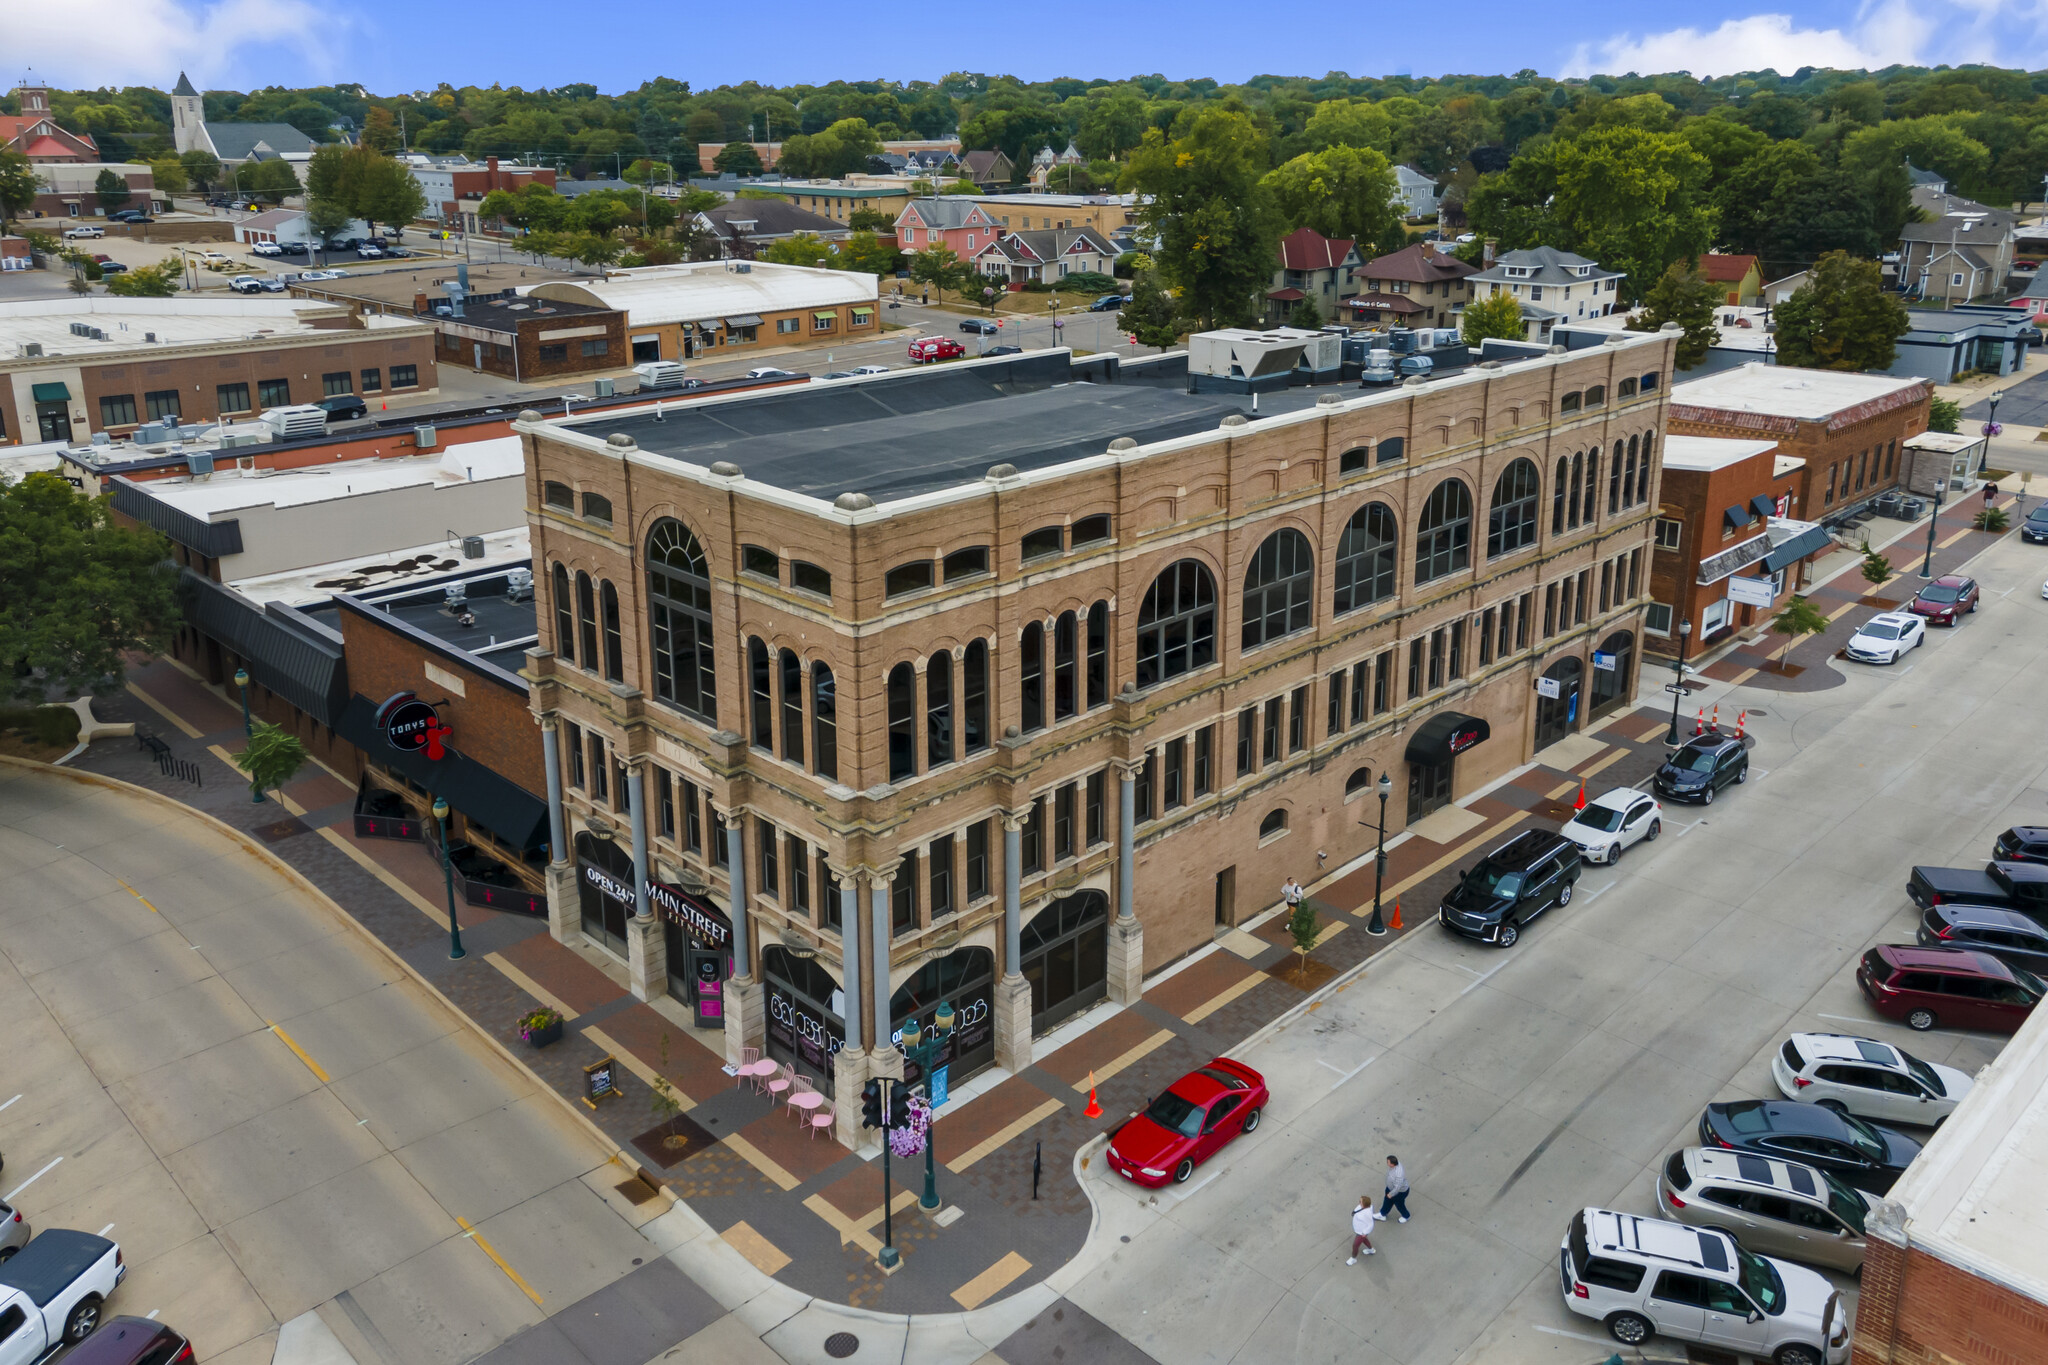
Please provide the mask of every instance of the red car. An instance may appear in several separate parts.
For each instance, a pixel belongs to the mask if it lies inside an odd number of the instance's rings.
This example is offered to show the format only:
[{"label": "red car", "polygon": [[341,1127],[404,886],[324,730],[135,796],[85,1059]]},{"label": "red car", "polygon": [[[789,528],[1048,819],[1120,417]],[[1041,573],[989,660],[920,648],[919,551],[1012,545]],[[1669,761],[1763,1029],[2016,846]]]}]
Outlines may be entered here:
[{"label": "red car", "polygon": [[963,357],[966,349],[957,341],[942,337],[929,337],[911,342],[908,349],[909,359],[914,363],[924,363]]},{"label": "red car", "polygon": [[195,1358],[190,1344],[180,1333],[161,1323],[137,1316],[120,1316],[108,1320],[64,1358],[67,1365],[191,1365]]},{"label": "red car", "polygon": [[1136,1184],[1153,1188],[1189,1179],[1195,1168],[1239,1134],[1256,1130],[1270,1094],[1260,1073],[1229,1058],[1218,1058],[1179,1079],[1113,1135],[1106,1152],[1109,1167]]},{"label": "red car", "polygon": [[1946,575],[1932,580],[1909,604],[1905,610],[1926,618],[1932,624],[1955,626],[1963,614],[1975,612],[1978,604],[1979,587],[1973,579],[1958,575]]},{"label": "red car", "polygon": [[1986,953],[1966,948],[1881,945],[1865,952],[1857,972],[1857,983],[1877,1012],[1922,1031],[1944,1024],[1950,1027],[2009,1033],[2016,1031],[2048,990],[2048,985],[2025,969],[2004,963]]}]

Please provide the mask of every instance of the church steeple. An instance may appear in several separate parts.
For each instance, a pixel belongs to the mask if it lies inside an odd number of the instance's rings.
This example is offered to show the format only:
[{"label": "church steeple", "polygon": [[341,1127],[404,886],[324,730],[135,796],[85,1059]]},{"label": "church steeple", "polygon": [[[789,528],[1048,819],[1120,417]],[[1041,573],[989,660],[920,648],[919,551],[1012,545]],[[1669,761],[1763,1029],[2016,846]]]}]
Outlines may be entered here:
[{"label": "church steeple", "polygon": [[203,97],[194,87],[185,73],[181,71],[179,80],[171,96],[174,147],[181,154],[196,148],[208,150],[204,133],[205,111]]},{"label": "church steeple", "polygon": [[199,95],[185,73],[181,71],[178,82],[173,92],[173,96],[182,96],[189,97]]}]

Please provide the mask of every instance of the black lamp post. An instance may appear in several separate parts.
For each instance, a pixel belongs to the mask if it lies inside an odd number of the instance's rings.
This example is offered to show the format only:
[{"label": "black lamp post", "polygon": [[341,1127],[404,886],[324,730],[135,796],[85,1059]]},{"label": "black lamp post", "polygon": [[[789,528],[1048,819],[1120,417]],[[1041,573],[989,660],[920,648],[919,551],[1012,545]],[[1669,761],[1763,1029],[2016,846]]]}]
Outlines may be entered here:
[{"label": "black lamp post", "polygon": [[1927,547],[1920,578],[1924,580],[1932,578],[1932,558],[1935,547],[1937,523],[1946,481],[1938,478],[1935,483],[1933,512],[1930,516],[1927,538]]},{"label": "black lamp post", "polygon": [[1387,803],[1393,787],[1392,778],[1383,771],[1375,787],[1380,805],[1379,820],[1376,830],[1378,840],[1375,861],[1375,894],[1372,914],[1366,931],[1373,936],[1383,936],[1387,933],[1382,914],[1382,894],[1386,867],[1385,834]]},{"label": "black lamp post", "polygon": [[245,738],[251,738],[253,734],[247,695],[247,690],[250,680],[246,669],[238,668],[233,678],[241,694],[241,703],[245,734]]},{"label": "black lamp post", "polygon": [[[927,1103],[933,1099],[931,1064],[953,1029],[956,1013],[950,1003],[942,1002],[936,1009],[931,1030],[924,1032],[914,1017],[906,1022],[901,1032],[901,1048],[908,1060],[919,1067],[924,1077]],[[936,1190],[933,1133],[928,1127],[925,1142],[925,1183],[920,1205],[927,1210],[935,1210],[941,1206]]]},{"label": "black lamp post", "polygon": [[1684,696],[1683,680],[1685,673],[1684,660],[1692,624],[1687,620],[1679,624],[1679,651],[1674,665],[1675,679],[1671,687],[1674,697],[1672,716],[1665,743],[1669,746],[1680,745],[1679,726],[1679,709]]},{"label": "black lamp post", "polygon": [[1996,410],[2003,393],[1995,392],[1989,397],[1989,414],[1982,433],[1986,438],[1980,455],[1979,474],[1985,473],[1988,467],[1988,447],[1990,438],[2001,433],[1996,420]]},{"label": "black lamp post", "polygon": [[462,944],[453,890],[452,867],[449,859],[447,821],[451,809],[444,798],[436,797],[430,810],[438,825],[440,849],[448,907],[451,942],[450,959],[455,960],[464,958],[466,954]]}]

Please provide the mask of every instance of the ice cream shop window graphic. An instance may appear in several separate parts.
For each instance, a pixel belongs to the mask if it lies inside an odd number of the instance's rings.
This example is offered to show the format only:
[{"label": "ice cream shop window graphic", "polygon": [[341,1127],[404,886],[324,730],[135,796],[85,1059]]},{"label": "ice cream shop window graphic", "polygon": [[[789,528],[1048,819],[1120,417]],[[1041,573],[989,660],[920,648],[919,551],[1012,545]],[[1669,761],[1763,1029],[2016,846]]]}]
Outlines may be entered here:
[{"label": "ice cream shop window graphic", "polygon": [[421,701],[412,692],[400,692],[387,699],[378,709],[375,723],[385,732],[390,746],[403,752],[421,753],[432,762],[446,757],[453,729],[440,719],[437,708],[442,703]]}]

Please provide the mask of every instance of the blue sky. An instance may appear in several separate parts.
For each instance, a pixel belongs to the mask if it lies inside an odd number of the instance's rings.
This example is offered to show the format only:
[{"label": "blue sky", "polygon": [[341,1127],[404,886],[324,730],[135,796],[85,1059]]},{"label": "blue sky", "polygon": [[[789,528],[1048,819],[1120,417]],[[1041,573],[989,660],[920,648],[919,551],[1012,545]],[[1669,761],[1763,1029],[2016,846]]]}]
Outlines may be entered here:
[{"label": "blue sky", "polygon": [[168,89],[183,66],[205,87],[232,88],[356,81],[378,94],[433,87],[437,82],[544,86],[586,81],[613,93],[665,74],[703,89],[752,79],[771,84],[849,79],[934,79],[953,69],[1089,78],[1148,73],[1236,80],[1259,74],[1510,72],[1529,67],[1550,75],[1689,69],[1703,75],[1743,69],[1977,61],[2032,68],[2048,64],[2048,0],[1816,0],[1801,4],[1662,6],[1595,0],[1566,6],[1487,0],[1368,6],[1316,0],[1273,9],[1208,0],[1030,11],[974,6],[860,6],[788,0],[778,5],[577,6],[539,0],[496,0],[486,5],[351,5],[309,0],[41,0],[9,18],[10,57],[60,87],[150,83]]}]

